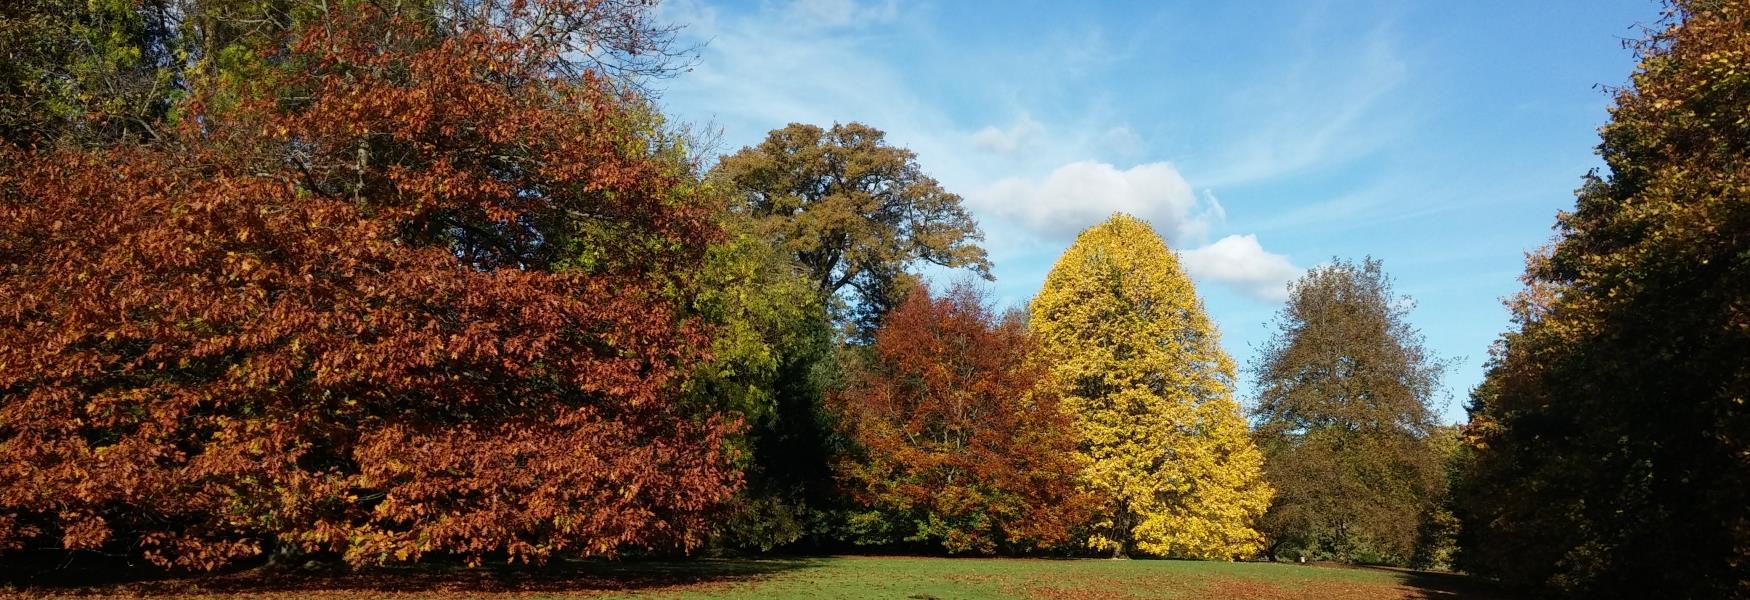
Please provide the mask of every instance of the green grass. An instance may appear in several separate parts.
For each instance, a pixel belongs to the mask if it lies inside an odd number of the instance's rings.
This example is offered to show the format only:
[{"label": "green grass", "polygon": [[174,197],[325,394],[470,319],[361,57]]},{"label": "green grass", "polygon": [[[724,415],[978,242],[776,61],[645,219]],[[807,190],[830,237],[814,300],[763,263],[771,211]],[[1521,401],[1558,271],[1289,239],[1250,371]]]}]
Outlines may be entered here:
[{"label": "green grass", "polygon": [[958,600],[1013,599],[1243,599],[1329,598],[1342,600],[1504,598],[1480,582],[1453,575],[1370,568],[1160,560],[923,558],[919,557],[818,557],[784,558],[601,561],[561,560],[541,567],[430,565],[349,571],[327,567],[252,570],[204,576],[139,579],[98,571],[62,570],[56,579],[39,579],[8,590],[0,585],[0,594],[50,598],[139,597],[284,600],[295,599],[430,598],[444,600],[475,598],[731,600],[800,598]]},{"label": "green grass", "polygon": [[873,557],[835,557],[797,560],[724,561],[733,570],[765,565],[763,572],[665,589],[650,589],[610,596],[617,598],[714,599],[795,598],[890,599],[903,598],[984,600],[1030,598],[1434,598],[1499,597],[1482,593],[1479,585],[1456,576],[1390,570],[1280,564],[1150,560],[1057,560]]}]

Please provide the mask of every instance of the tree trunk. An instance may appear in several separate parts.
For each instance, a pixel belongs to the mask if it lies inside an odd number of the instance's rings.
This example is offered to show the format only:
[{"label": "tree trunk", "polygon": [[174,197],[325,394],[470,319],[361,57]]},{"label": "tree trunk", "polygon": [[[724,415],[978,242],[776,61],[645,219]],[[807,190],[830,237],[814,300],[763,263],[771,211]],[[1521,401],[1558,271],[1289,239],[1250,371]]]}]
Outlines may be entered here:
[{"label": "tree trunk", "polygon": [[1114,518],[1112,533],[1115,544],[1111,558],[1115,560],[1128,559],[1128,551],[1134,534],[1131,525],[1134,520],[1128,509],[1128,501],[1119,500],[1117,514]]},{"label": "tree trunk", "polygon": [[1268,561],[1272,563],[1277,562],[1278,559],[1277,552],[1284,542],[1283,538],[1274,540],[1266,547],[1265,552]]}]

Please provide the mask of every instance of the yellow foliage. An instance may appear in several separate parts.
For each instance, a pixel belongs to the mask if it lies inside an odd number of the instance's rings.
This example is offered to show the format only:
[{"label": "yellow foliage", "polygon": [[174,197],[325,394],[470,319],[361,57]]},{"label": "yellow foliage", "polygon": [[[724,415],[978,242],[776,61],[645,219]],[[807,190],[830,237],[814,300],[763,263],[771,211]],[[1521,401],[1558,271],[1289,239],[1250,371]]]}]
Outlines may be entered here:
[{"label": "yellow foliage", "polygon": [[1262,478],[1260,453],[1250,439],[1245,422],[1231,394],[1235,368],[1175,256],[1146,222],[1118,213],[1106,222],[1084,231],[1056,263],[1031,307],[1031,326],[1064,394],[1063,408],[1073,414],[1079,439],[1083,486],[1106,504],[1088,545],[1120,556],[1133,549],[1149,554],[1219,559],[1249,556],[1258,551],[1262,538],[1253,525],[1268,507],[1273,492]]}]

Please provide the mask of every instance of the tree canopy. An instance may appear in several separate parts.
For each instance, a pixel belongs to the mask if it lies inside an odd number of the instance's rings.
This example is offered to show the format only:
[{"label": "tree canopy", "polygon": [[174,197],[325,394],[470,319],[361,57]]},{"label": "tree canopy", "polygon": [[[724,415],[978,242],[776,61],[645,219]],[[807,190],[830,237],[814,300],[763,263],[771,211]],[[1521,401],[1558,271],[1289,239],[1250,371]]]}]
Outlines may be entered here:
[{"label": "tree canopy", "polygon": [[[1256,385],[1250,424],[1235,400],[1235,367],[1176,252],[1145,221],[1120,213],[1079,233],[1028,305],[1002,313],[971,283],[932,289],[930,275],[992,276],[980,229],[964,202],[879,129],[860,123],[790,124],[720,159],[663,114],[650,81],[682,72],[694,55],[650,0],[17,0],[0,12],[0,544],[0,566],[83,560],[205,571],[294,558],[368,566],[450,557],[470,563],[736,550],[939,549],[956,554],[1137,554],[1205,559],[1306,558],[1460,568],[1545,597],[1750,597],[1750,34],[1747,0],[1669,0],[1666,18],[1632,45],[1639,65],[1599,134],[1604,168],[1586,175],[1550,246],[1532,254],[1463,426],[1437,424],[1434,403],[1447,362],[1431,354],[1379,260],[1333,260],[1296,280],[1249,372]],[[1141,199],[1185,182],[1101,167]],[[1220,243],[1184,256],[1244,260]]]},{"label": "tree canopy", "polygon": [[1232,396],[1234,369],[1175,255],[1145,221],[1119,214],[1081,233],[1053,267],[1031,309],[1030,325],[1041,343],[1041,358],[1052,365],[1056,384],[1062,386],[1064,408],[1074,416],[1083,486],[1101,505],[1089,545],[1122,556],[1133,550],[1157,555],[1224,558],[1255,554],[1261,539],[1253,524],[1269,505],[1272,491],[1260,472],[1261,457]]},{"label": "tree canopy", "polygon": [[1750,589],[1750,407],[1750,360],[1750,204],[1744,202],[1750,171],[1750,78],[1743,67],[1750,52],[1750,12],[1741,2],[1673,1],[1667,21],[1636,46],[1641,61],[1629,87],[1616,90],[1610,123],[1602,128],[1599,148],[1608,172],[1586,177],[1573,211],[1559,215],[1554,245],[1528,259],[1524,291],[1510,301],[1515,326],[1498,341],[1487,377],[1473,394],[1467,438],[1475,457],[1463,483],[1464,565],[1469,569],[1569,597],[1743,597]]},{"label": "tree canopy", "polygon": [[[58,142],[93,144],[162,139],[161,131],[189,113],[186,102],[191,95],[203,95],[208,114],[229,101],[214,85],[234,86],[260,79],[281,65],[293,37],[287,33],[325,20],[330,8],[355,8],[356,0],[17,0],[0,17],[0,126],[0,140],[20,146]],[[693,49],[676,44],[676,26],[659,23],[646,0],[483,2],[472,0],[409,0],[382,7],[389,16],[420,27],[433,40],[481,28],[495,28],[540,52],[526,55],[548,70],[544,75],[575,79],[585,72],[619,90],[642,90],[644,80],[672,75],[686,65]],[[538,28],[515,29],[530,13],[543,15]]]},{"label": "tree canopy", "polygon": [[1310,270],[1291,286],[1290,297],[1275,319],[1276,331],[1251,369],[1256,380],[1255,436],[1265,457],[1265,471],[1278,496],[1261,523],[1274,553],[1289,551],[1301,556],[1405,564],[1413,557],[1424,521],[1433,516],[1445,491],[1444,453],[1430,443],[1435,427],[1432,404],[1444,364],[1425,351],[1421,336],[1406,320],[1411,300],[1396,294],[1379,261],[1370,258],[1358,263],[1341,260]]},{"label": "tree canopy", "polygon": [[854,364],[844,387],[830,401],[855,449],[840,468],[851,496],[864,510],[850,521],[864,543],[919,542],[939,543],[950,552],[993,553],[999,549],[1024,551],[1047,548],[1064,542],[1085,517],[1086,501],[1075,485],[1074,441],[1066,413],[1060,412],[1055,389],[1039,385],[1048,375],[1048,367],[1034,359],[1035,347],[1019,314],[999,318],[976,289],[961,283],[938,298],[925,286],[917,286],[887,318],[867,359]]},{"label": "tree canopy", "polygon": [[764,224],[764,232],[794,256],[824,295],[847,302],[838,308],[839,321],[850,326],[857,337],[869,340],[884,314],[902,300],[914,279],[908,272],[917,263],[969,269],[988,278],[990,266],[984,250],[976,244],[983,236],[959,198],[924,173],[911,151],[886,144],[884,132],[857,122],[825,128],[797,123],[769,133],[763,142],[723,158],[712,174],[735,194],[735,210],[756,217]]},{"label": "tree canopy", "polygon": [[555,1],[513,4],[479,26],[442,31],[415,14],[388,13],[371,3],[339,3],[261,47],[276,68],[253,78],[221,78],[180,102],[162,142],[101,148],[6,149],[0,177],[0,294],[10,299],[0,315],[0,472],[0,550],[46,545],[74,549],[134,548],[157,564],[209,569],[275,549],[337,552],[355,564],[412,560],[431,552],[539,560],[557,551],[610,556],[626,548],[695,546],[707,530],[707,516],[740,482],[725,444],[738,420],[675,401],[679,382],[709,344],[708,331],[674,299],[719,233],[688,183],[688,166],[649,126],[648,113],[592,71],[556,75],[554,29],[596,5]]},{"label": "tree canopy", "polygon": [[[742,415],[749,427],[737,442],[746,483],[727,512],[714,543],[726,547],[768,549],[805,541],[825,528],[825,509],[837,500],[830,463],[837,451],[828,417],[821,404],[825,392],[838,378],[838,366],[826,301],[788,253],[760,233],[757,222],[746,215],[720,210],[715,213],[726,236],[709,248],[697,285],[690,290],[694,308],[713,330],[710,358],[700,363],[686,384],[689,401]],[[720,190],[708,188],[705,193],[721,204],[728,199]]]}]

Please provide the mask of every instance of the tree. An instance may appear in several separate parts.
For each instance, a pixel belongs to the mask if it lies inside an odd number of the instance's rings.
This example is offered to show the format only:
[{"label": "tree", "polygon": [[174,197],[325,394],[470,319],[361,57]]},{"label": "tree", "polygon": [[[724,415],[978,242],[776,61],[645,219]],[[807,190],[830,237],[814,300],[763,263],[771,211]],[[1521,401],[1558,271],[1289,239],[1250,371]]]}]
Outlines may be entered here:
[{"label": "tree", "polygon": [[856,453],[839,464],[840,477],[862,510],[850,520],[862,543],[914,542],[939,543],[950,552],[992,553],[1000,549],[1025,551],[1050,547],[1066,540],[1084,516],[1085,502],[1075,485],[1074,441],[1066,413],[1060,412],[1054,389],[1042,385],[1049,368],[1033,359],[1035,348],[1018,314],[999,319],[976,288],[961,283],[939,298],[920,284],[886,319],[867,358],[850,369],[845,387],[829,401]]},{"label": "tree", "polygon": [[1251,369],[1256,379],[1255,438],[1265,457],[1265,471],[1278,496],[1260,524],[1269,539],[1271,556],[1286,550],[1302,556],[1407,564],[1415,554],[1422,523],[1433,516],[1444,491],[1443,453],[1430,442],[1436,427],[1431,406],[1445,364],[1425,351],[1420,334],[1406,321],[1412,301],[1396,294],[1379,261],[1369,258],[1358,264],[1340,259],[1309,271],[1291,286],[1290,298],[1276,317],[1276,331]]},{"label": "tree", "polygon": [[769,133],[765,141],[723,158],[712,175],[734,191],[736,210],[762,221],[764,234],[777,241],[805,269],[821,294],[841,301],[834,314],[861,340],[868,341],[884,313],[903,299],[913,281],[907,270],[919,263],[969,269],[988,278],[990,268],[983,249],[975,244],[983,237],[958,196],[947,191],[923,172],[911,151],[886,145],[884,132],[855,122],[826,128],[796,123]]},{"label": "tree", "polygon": [[1467,440],[1474,454],[1459,504],[1464,525],[1461,558],[1466,568],[1555,595],[1574,597],[1743,597],[1750,594],[1750,405],[1750,204],[1743,199],[1750,182],[1750,79],[1743,68],[1750,51],[1750,8],[1741,2],[1682,0],[1671,2],[1667,20],[1636,47],[1640,63],[1630,87],[1617,90],[1610,123],[1602,128],[1599,149],[1609,172],[1585,178],[1574,210],[1558,215],[1555,244],[1528,259],[1524,291],[1510,302],[1515,324],[1497,343],[1486,379],[1473,394]]},{"label": "tree", "polygon": [[[97,144],[155,139],[178,119],[179,102],[213,84],[257,80],[286,65],[266,59],[285,55],[289,31],[321,20],[331,4],[352,5],[321,0],[13,0],[0,17],[0,135],[0,141],[23,147],[58,142]],[[420,22],[429,36],[440,37],[480,27],[497,27],[513,23],[507,16],[545,3],[539,38],[506,29],[522,43],[542,46],[551,74],[573,79],[589,70],[603,83],[628,91],[647,91],[643,81],[683,72],[694,49],[675,44],[677,26],[655,22],[647,0],[576,0],[519,4],[470,0],[413,0],[392,3],[392,17]],[[211,114],[227,101],[220,95],[208,95],[204,113]]]},{"label": "tree", "polygon": [[68,138],[87,144],[153,136],[168,114],[179,86],[175,52],[180,46],[175,2],[168,0],[18,0],[0,16],[0,110],[0,141],[22,146]]},{"label": "tree", "polygon": [[1107,221],[1082,232],[1051,270],[1031,309],[1031,327],[1040,340],[1042,358],[1054,367],[1054,380],[1064,387],[1064,408],[1074,416],[1082,468],[1081,485],[1103,504],[1089,545],[1124,557],[1132,548],[1150,554],[1213,558],[1245,557],[1257,551],[1261,535],[1252,526],[1269,505],[1272,492],[1260,473],[1261,458],[1232,395],[1234,368],[1174,254],[1146,222],[1118,213]]},{"label": "tree", "polygon": [[[697,312],[714,326],[711,357],[701,363],[687,383],[688,395],[703,406],[743,415],[749,428],[738,442],[746,485],[734,499],[713,545],[767,550],[807,540],[826,529],[826,510],[837,499],[830,464],[836,452],[830,423],[821,406],[824,390],[835,382],[838,371],[831,324],[822,298],[812,282],[774,242],[761,236],[752,217],[723,210],[715,215],[727,235],[707,251],[706,263],[690,298]],[[711,197],[723,196],[713,189]]]},{"label": "tree", "polygon": [[554,29],[608,3],[515,2],[462,29],[434,28],[428,13],[386,13],[374,3],[341,3],[264,47],[276,69],[254,79],[222,78],[176,107],[185,114],[158,144],[4,150],[0,178],[0,354],[0,543],[0,551],[45,547],[139,552],[158,565],[211,569],[274,549],[338,552],[354,564],[414,560],[430,552],[540,560],[558,551],[609,556],[628,548],[696,546],[739,481],[728,446],[738,420],[676,400],[683,380],[710,342],[707,328],[678,301],[718,232],[675,148],[650,132],[649,111],[590,70],[563,75]]},{"label": "tree", "polygon": [[1415,568],[1435,570],[1453,570],[1457,567],[1458,541],[1462,527],[1458,514],[1458,490],[1468,469],[1472,450],[1463,443],[1463,425],[1446,424],[1436,427],[1429,438],[1430,444],[1441,458],[1442,477],[1441,486],[1435,495],[1437,499],[1421,520],[1415,552],[1409,564]]}]

